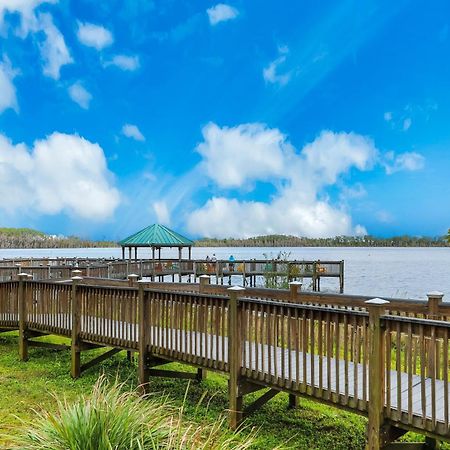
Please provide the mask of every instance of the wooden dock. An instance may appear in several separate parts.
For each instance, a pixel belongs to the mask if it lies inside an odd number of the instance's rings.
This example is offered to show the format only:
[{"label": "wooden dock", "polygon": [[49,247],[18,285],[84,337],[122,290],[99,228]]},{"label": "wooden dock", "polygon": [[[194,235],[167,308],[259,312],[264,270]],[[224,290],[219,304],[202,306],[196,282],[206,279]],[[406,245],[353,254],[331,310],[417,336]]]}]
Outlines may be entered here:
[{"label": "wooden dock", "polygon": [[73,258],[32,258],[0,259],[0,281],[7,281],[17,279],[17,275],[24,269],[35,280],[52,280],[69,278],[73,269],[81,270],[81,275],[85,277],[99,277],[111,279],[126,279],[129,274],[136,274],[141,278],[145,277],[155,281],[170,281],[175,282],[192,281],[196,282],[201,275],[207,275],[217,284],[226,284],[230,285],[237,280],[244,286],[254,287],[260,282],[271,285],[282,279],[287,281],[304,280],[311,280],[312,291],[320,291],[322,279],[333,279],[338,281],[337,289],[342,293],[344,289],[344,261],[312,261],[304,260],[300,261],[264,260],[238,260],[231,262],[227,260],[216,260],[148,259],[111,260],[105,259]]},{"label": "wooden dock", "polygon": [[[35,339],[45,333],[71,337],[72,377],[79,377],[84,370],[122,350],[139,353],[139,380],[144,388],[151,376],[171,376],[202,379],[209,369],[229,376],[229,404],[230,426],[236,427],[245,415],[257,409],[279,392],[289,392],[290,404],[295,405],[298,397],[306,397],[368,416],[368,448],[437,448],[439,441],[450,441],[449,357],[450,305],[442,302],[442,294],[430,293],[428,301],[395,299],[385,300],[335,294],[308,293],[299,290],[299,284],[292,284],[290,290],[229,288],[209,284],[209,277],[203,276],[200,283],[154,283],[129,281],[129,285],[107,286],[108,280],[85,279],[76,276],[66,281],[32,281],[24,274],[16,281],[0,282],[0,331],[19,330],[19,352],[22,359],[27,360],[30,346],[58,348],[57,344],[42,343]],[[426,447],[394,442],[407,431],[413,431],[427,435]],[[177,361],[197,367],[197,374],[168,371],[159,367],[171,361]],[[80,352],[103,346],[109,350],[84,365],[80,365]],[[247,409],[243,410],[243,396],[264,389],[261,396]]]}]

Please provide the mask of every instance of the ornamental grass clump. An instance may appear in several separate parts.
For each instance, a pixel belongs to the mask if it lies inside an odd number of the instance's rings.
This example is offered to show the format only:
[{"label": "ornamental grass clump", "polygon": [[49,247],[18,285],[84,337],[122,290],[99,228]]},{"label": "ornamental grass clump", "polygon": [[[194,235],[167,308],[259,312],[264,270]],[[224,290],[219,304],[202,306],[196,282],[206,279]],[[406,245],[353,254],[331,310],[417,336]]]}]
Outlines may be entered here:
[{"label": "ornamental grass clump", "polygon": [[219,450],[235,449],[242,450],[249,448],[253,441],[252,436],[242,436],[242,432],[232,433],[224,431],[223,422],[225,418],[220,418],[213,423],[202,426],[186,422],[183,418],[183,407],[175,408],[166,397],[156,396],[142,396],[134,391],[126,390],[124,384],[116,382],[110,385],[102,375],[95,384],[92,395],[88,397],[82,396],[77,402],[70,404],[65,400],[57,400],[55,411],[36,411],[36,417],[32,422],[24,424],[19,434],[13,437],[13,448],[27,450],[154,450],[208,449]]}]

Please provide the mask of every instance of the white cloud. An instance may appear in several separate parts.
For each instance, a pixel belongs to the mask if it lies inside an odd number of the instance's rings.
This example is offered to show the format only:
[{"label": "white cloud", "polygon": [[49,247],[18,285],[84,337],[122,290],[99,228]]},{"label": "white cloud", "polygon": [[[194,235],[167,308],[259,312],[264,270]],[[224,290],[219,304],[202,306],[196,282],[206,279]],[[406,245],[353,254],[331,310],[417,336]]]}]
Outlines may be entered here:
[{"label": "white cloud", "polygon": [[60,70],[62,66],[74,62],[67,47],[63,36],[59,30],[54,24],[51,14],[47,13],[41,13],[36,16],[35,9],[45,3],[56,3],[58,0],[0,0],[0,27],[4,28],[4,21],[5,13],[14,13],[19,15],[20,19],[20,26],[15,30],[17,35],[23,39],[27,37],[29,33],[32,33],[34,39],[37,43],[43,63],[43,74],[55,79],[59,79],[60,75]]},{"label": "white cloud", "polygon": [[239,12],[237,9],[227,4],[220,3],[207,9],[207,13],[209,20],[210,24],[214,26],[215,25],[221,22],[228,21],[234,19],[238,16]]},{"label": "white cloud", "polygon": [[207,175],[221,187],[225,188],[242,186],[244,182],[259,179],[263,180],[282,175],[286,155],[292,152],[292,148],[282,133],[277,129],[271,129],[260,123],[245,124],[230,128],[226,127],[221,128],[212,122],[202,129],[204,141],[197,146],[197,150],[203,157],[202,164]]},{"label": "white cloud", "polygon": [[80,82],[76,82],[68,88],[69,95],[73,101],[77,103],[80,107],[84,109],[88,109],[91,99],[92,101],[92,96],[84,87]]},{"label": "white cloud", "polygon": [[335,133],[326,130],[298,153],[278,129],[270,129],[260,124],[248,124],[230,128],[209,124],[203,129],[204,141],[196,148],[204,158],[200,166],[206,175],[221,188],[243,187],[251,180],[270,180],[276,188],[276,194],[268,201],[243,201],[216,195],[188,216],[188,228],[192,233],[211,237],[237,236],[246,237],[262,234],[277,233],[311,236],[329,236],[362,233],[366,230],[361,226],[353,226],[351,218],[346,210],[332,205],[322,194],[325,187],[333,184],[352,169],[366,170],[371,168],[377,157],[377,151],[371,139],[352,133]]},{"label": "white cloud", "polygon": [[73,63],[73,60],[67,47],[63,36],[56,26],[53,24],[53,20],[51,14],[40,14],[38,17],[39,25],[39,29],[43,31],[45,35],[45,40],[39,44],[42,59],[44,63],[43,72],[46,75],[54,79],[59,79],[60,75],[60,70],[63,65]]},{"label": "white cloud", "polygon": [[165,225],[170,225],[170,212],[166,202],[162,201],[158,201],[153,204],[153,208],[155,212],[158,224],[159,223]]},{"label": "white cloud", "polygon": [[134,139],[138,141],[145,141],[145,137],[144,136],[136,125],[130,124],[125,124],[122,128],[122,132],[126,137]]},{"label": "white cloud", "polygon": [[47,3],[55,3],[59,0],[0,0],[0,27],[4,27],[4,18],[6,13],[19,14],[20,18],[20,29],[16,30],[22,37],[26,37],[31,28],[34,32],[38,26],[38,22],[34,12],[34,10],[42,4]]},{"label": "white cloud", "polygon": [[0,134],[0,196],[3,200],[0,205],[0,210],[11,214],[23,212],[42,214],[56,214],[63,213],[91,220],[103,220],[109,218],[114,212],[120,201],[120,194],[111,181],[112,176],[107,167],[105,156],[101,147],[79,136],[59,133],[54,133],[45,139],[36,141],[32,149],[28,149],[24,143],[15,145],[5,136]]},{"label": "white cloud", "polygon": [[384,115],[384,120],[388,122],[390,122],[392,120],[393,116],[392,112],[385,112]]},{"label": "white cloud", "polygon": [[410,118],[405,118],[403,122],[403,131],[406,131],[410,128],[412,123],[412,119]]},{"label": "white cloud", "polygon": [[128,71],[133,71],[137,70],[140,66],[140,61],[139,56],[135,55],[134,56],[122,55],[115,55],[112,60],[105,63],[104,66],[107,67],[112,65],[118,67],[123,70]]},{"label": "white cloud", "polygon": [[425,164],[425,160],[424,156],[416,152],[407,152],[396,155],[394,152],[389,152],[384,155],[385,157],[384,165],[387,174],[390,175],[397,172],[404,171],[417,171],[423,169]]},{"label": "white cloud", "polygon": [[277,84],[282,86],[288,83],[291,77],[291,71],[285,73],[279,74],[279,68],[286,60],[286,56],[289,51],[287,46],[282,46],[278,49],[280,56],[273,61],[269,63],[267,67],[263,69],[263,77],[266,83]]},{"label": "white cloud", "polygon": [[10,108],[18,111],[18,106],[15,87],[13,83],[13,79],[16,73],[12,68],[8,59],[5,55],[3,58],[3,62],[0,62],[0,113]]},{"label": "white cloud", "polygon": [[113,42],[113,36],[111,32],[102,26],[89,23],[83,23],[79,22],[78,27],[77,36],[79,41],[83,44],[87,46],[92,47],[98,50],[101,50],[106,47],[111,45]]}]

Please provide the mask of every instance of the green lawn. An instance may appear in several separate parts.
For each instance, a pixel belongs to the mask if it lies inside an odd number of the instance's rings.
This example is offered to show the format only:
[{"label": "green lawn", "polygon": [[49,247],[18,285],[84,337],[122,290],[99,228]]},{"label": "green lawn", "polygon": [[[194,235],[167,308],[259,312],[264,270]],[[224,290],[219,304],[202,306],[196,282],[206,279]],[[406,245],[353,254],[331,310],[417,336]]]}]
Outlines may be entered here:
[{"label": "green lawn", "polygon": [[[22,420],[32,420],[36,410],[40,408],[52,408],[55,404],[54,396],[76,399],[81,393],[89,393],[95,381],[101,373],[105,373],[107,377],[113,379],[117,376],[132,387],[137,383],[137,367],[125,359],[125,351],[85,373],[77,380],[72,380],[69,374],[70,364],[70,352],[58,352],[45,349],[30,349],[30,361],[20,362],[17,355],[18,341],[16,333],[0,334],[0,448],[8,448],[8,433],[17,432]],[[366,420],[362,417],[311,401],[301,400],[300,407],[295,410],[287,410],[287,395],[280,394],[246,421],[249,432],[253,428],[257,429],[256,449],[268,449],[280,446],[297,449],[364,449],[365,431]],[[186,380],[164,379],[153,379],[150,385],[150,391],[167,395],[177,405],[181,406],[188,387],[185,403],[185,419],[198,423],[218,418],[227,409],[226,378],[209,371],[207,380],[200,384],[192,382],[188,385]],[[167,368],[187,370],[193,370],[177,364],[172,364]],[[62,339],[51,337],[53,341]]]}]

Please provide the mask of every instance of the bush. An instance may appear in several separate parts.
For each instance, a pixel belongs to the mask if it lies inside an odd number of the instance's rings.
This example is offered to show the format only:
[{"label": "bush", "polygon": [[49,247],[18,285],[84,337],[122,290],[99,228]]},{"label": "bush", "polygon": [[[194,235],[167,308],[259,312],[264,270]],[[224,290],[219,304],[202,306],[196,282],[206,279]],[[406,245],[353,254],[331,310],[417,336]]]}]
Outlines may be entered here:
[{"label": "bush", "polygon": [[88,398],[83,396],[75,404],[70,404],[65,400],[57,400],[56,412],[42,411],[36,413],[37,418],[31,422],[24,424],[19,436],[12,438],[16,449],[31,450],[143,450],[207,449],[220,450],[232,449],[243,450],[249,448],[253,441],[252,436],[243,437],[241,432],[233,433],[223,431],[224,418],[220,418],[216,422],[202,426],[190,424],[183,420],[183,408],[174,408],[166,398],[151,396],[140,396],[137,392],[124,390],[124,384],[114,383],[108,384],[105,377],[100,377],[94,387],[92,395]]}]

